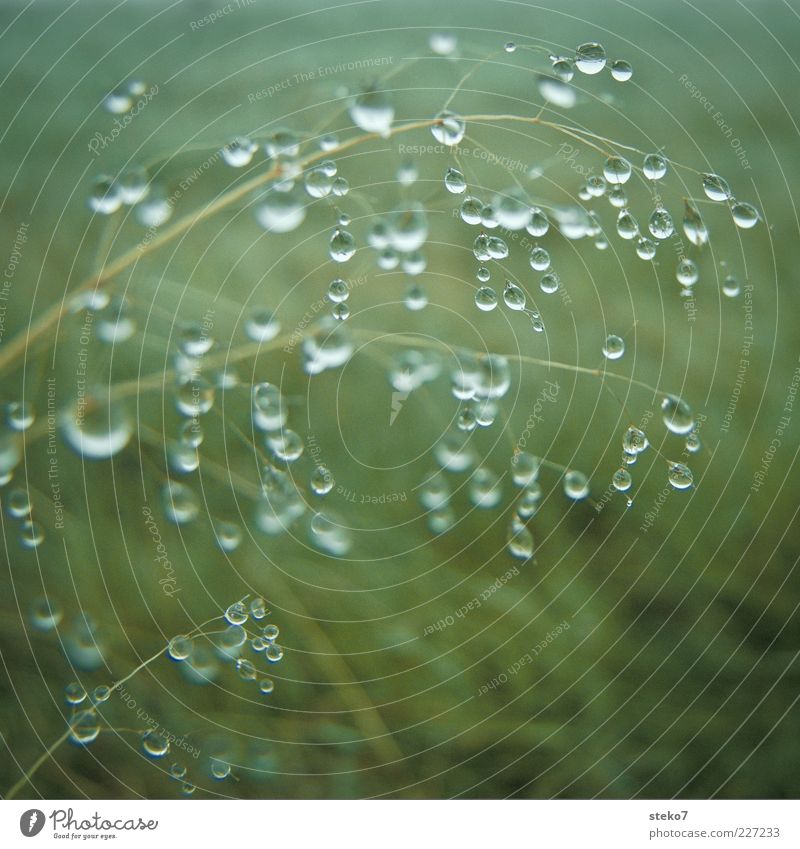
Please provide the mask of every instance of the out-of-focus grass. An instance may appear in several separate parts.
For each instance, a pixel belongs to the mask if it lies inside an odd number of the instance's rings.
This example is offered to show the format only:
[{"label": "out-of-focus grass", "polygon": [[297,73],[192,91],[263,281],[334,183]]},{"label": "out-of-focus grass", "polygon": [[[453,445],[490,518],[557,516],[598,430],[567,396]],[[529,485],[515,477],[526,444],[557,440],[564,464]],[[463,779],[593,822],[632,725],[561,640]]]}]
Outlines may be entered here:
[{"label": "out-of-focus grass", "polygon": [[[63,542],[53,533],[37,552],[22,551],[5,516],[3,773],[13,781],[61,731],[62,688],[73,677],[54,637],[29,630],[25,608],[44,586],[65,606],[65,626],[84,609],[98,620],[109,669],[95,674],[96,684],[121,677],[170,638],[249,591],[268,597],[287,649],[269,709],[229,669],[210,687],[193,687],[164,659],[130,682],[133,697],[168,730],[198,742],[197,761],[174,748],[201,793],[289,797],[412,796],[796,796],[797,737],[791,733],[797,679],[795,419],[759,493],[748,491],[779,422],[797,360],[796,303],[797,221],[790,190],[799,177],[792,98],[798,72],[788,52],[799,25],[790,8],[769,2],[752,9],[728,4],[575,4],[555,11],[504,3],[369,3],[322,11],[312,5],[253,3],[200,30],[191,27],[214,3],[112,7],[88,2],[68,11],[42,2],[15,22],[2,41],[7,123],[2,156],[4,245],[23,221],[31,224],[7,316],[9,335],[94,268],[109,235],[84,210],[91,175],[172,155],[164,174],[177,183],[230,136],[279,124],[314,131],[341,106],[339,86],[367,84],[389,71],[399,118],[427,118],[436,113],[465,68],[428,55],[429,31],[452,28],[466,54],[486,57],[509,39],[545,41],[556,53],[594,36],[635,66],[634,80],[567,116],[601,135],[721,173],[762,209],[767,224],[739,239],[723,213],[707,212],[713,238],[697,293],[697,321],[688,323],[666,255],[657,275],[634,257],[589,251],[558,253],[558,269],[572,300],[571,310],[550,310],[546,341],[514,325],[530,355],[595,366],[607,330],[637,328],[619,369],[685,395],[706,418],[703,454],[691,460],[699,486],[690,494],[672,494],[647,534],[639,527],[665,482],[663,465],[650,455],[635,465],[636,502],[629,512],[618,497],[602,513],[563,501],[557,478],[542,473],[548,498],[534,522],[538,557],[480,607],[442,632],[423,636],[426,627],[470,602],[513,564],[503,550],[505,522],[474,513],[455,533],[432,539],[414,513],[415,487],[431,460],[409,462],[451,415],[443,385],[413,394],[390,429],[391,390],[375,359],[388,351],[370,344],[343,371],[308,380],[288,357],[285,378],[302,431],[316,435],[339,486],[362,493],[403,492],[406,502],[338,506],[359,531],[350,562],[334,562],[287,539],[251,538],[229,559],[216,550],[208,527],[160,528],[181,580],[180,605],[161,593],[141,512],[143,476],[151,500],[163,476],[157,463],[129,449],[108,468],[59,451],[60,475],[70,495]],[[261,238],[251,216],[233,211],[200,225],[181,243],[144,258],[123,278],[141,325],[153,305],[141,366],[115,351],[115,379],[160,372],[171,316],[199,317],[219,286],[233,305],[253,299],[280,306],[286,331],[320,298],[332,274],[324,251],[331,217],[315,210],[293,235]],[[471,233],[452,218],[440,181],[449,158],[435,154],[419,158],[418,194],[427,202],[435,235],[424,280],[433,304],[421,314],[385,302],[404,297],[404,275],[375,274],[373,258],[358,253],[346,276],[370,275],[350,301],[366,314],[351,323],[374,331],[412,329],[458,344],[484,344],[511,353],[515,343],[504,321],[483,322],[473,339],[459,317],[473,321]],[[180,789],[139,753],[135,713],[115,699],[107,714],[113,727],[87,750],[62,746],[23,795],[176,796]],[[552,457],[590,472],[601,492],[614,468],[627,416],[594,378],[562,374],[560,400],[538,438]],[[353,191],[342,203],[363,233],[365,216],[394,202],[401,143],[431,143],[426,132],[366,146],[339,164]],[[521,51],[481,68],[452,106],[465,113],[524,111],[533,93],[531,75],[514,69]],[[86,144],[114,120],[96,104],[117,81],[136,74],[161,86],[155,101],[95,160]],[[552,161],[561,137],[499,125],[468,128],[469,142],[527,164]],[[743,301],[720,298],[714,268],[721,261],[753,285],[753,347],[744,387],[728,432],[719,430],[734,387],[745,330]],[[540,388],[543,371],[524,366],[507,436],[491,428],[480,446],[502,464]],[[225,480],[225,464],[243,450],[231,435],[215,445],[200,473],[214,513],[237,514]],[[572,626],[505,686],[478,697],[479,690],[565,620]],[[141,396],[139,413],[157,436],[174,425],[169,392]],[[752,170],[742,168],[724,134],[679,78],[685,73],[742,141]],[[580,177],[555,161],[539,181],[547,198],[575,192]],[[226,184],[212,171],[181,197],[179,210],[198,207]],[[32,448],[24,466],[47,512],[46,456]],[[363,58],[386,59],[381,69],[320,75],[317,69]],[[215,754],[229,758],[240,781],[213,782],[206,765]],[[477,186],[507,188],[495,166],[469,162]],[[284,358],[261,356],[243,378],[273,379]],[[29,392],[49,365],[32,349],[24,367]],[[64,385],[74,365],[65,339],[55,372]],[[635,421],[652,399],[635,389],[625,399]],[[20,371],[3,382],[4,401],[20,396]],[[597,170],[602,157],[583,151],[578,161]],[[256,94],[287,79],[292,82],[271,98]],[[219,312],[222,328],[238,318]]]}]

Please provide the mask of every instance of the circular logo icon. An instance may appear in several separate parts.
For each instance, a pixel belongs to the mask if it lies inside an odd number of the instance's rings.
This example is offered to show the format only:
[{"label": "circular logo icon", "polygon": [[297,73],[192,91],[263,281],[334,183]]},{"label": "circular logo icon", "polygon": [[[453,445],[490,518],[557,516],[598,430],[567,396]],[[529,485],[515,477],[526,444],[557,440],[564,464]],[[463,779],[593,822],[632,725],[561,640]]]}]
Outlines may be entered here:
[{"label": "circular logo icon", "polygon": [[30,837],[38,835],[45,825],[45,815],[41,810],[35,809],[30,809],[22,814],[20,818],[20,829],[23,835]]}]

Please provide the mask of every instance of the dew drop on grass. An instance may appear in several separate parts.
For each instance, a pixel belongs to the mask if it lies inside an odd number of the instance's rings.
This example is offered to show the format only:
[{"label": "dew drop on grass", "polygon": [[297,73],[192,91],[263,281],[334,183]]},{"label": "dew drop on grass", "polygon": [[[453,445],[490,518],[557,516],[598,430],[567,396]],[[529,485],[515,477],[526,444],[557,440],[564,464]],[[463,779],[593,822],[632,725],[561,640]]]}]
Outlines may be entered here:
[{"label": "dew drop on grass", "polygon": [[191,656],[193,649],[193,643],[192,639],[185,635],[178,635],[170,639],[167,650],[171,659],[178,662],[184,661]]},{"label": "dew drop on grass", "polygon": [[334,319],[338,321],[343,321],[350,317],[350,307],[345,303],[339,303],[334,306],[331,313]]},{"label": "dew drop on grass", "polygon": [[60,415],[59,422],[62,436],[69,445],[84,458],[93,459],[107,459],[117,454],[127,446],[133,434],[133,423],[122,403],[108,400],[106,390],[104,399],[100,393],[91,393]]},{"label": "dew drop on grass", "polygon": [[732,205],[731,210],[734,222],[740,229],[752,229],[760,220],[760,215],[757,209],[751,204],[747,202],[737,202]]},{"label": "dew drop on grass", "polygon": [[319,464],[313,469],[310,479],[310,485],[313,492],[317,495],[324,496],[331,492],[335,482],[333,476],[327,466],[323,464]]},{"label": "dew drop on grass", "polygon": [[166,735],[158,731],[150,729],[144,732],[142,736],[142,749],[148,756],[157,759],[166,756],[170,750],[170,743]]},{"label": "dew drop on grass", "polygon": [[617,232],[620,237],[626,240],[631,240],[639,236],[639,227],[636,220],[627,209],[622,209],[617,217],[616,226]]},{"label": "dew drop on grass", "polygon": [[576,49],[575,58],[575,66],[581,73],[593,75],[601,72],[606,65],[607,57],[604,49],[598,42],[588,42],[582,44]]},{"label": "dew drop on grass", "polygon": [[506,281],[503,296],[504,302],[508,308],[517,311],[521,311],[525,309],[526,301],[526,296],[524,291],[518,286],[510,281]]},{"label": "dew drop on grass", "polygon": [[63,617],[63,611],[58,602],[51,598],[41,597],[34,600],[31,606],[29,619],[31,626],[37,630],[45,632],[55,629],[60,623]]},{"label": "dew drop on grass", "polygon": [[653,153],[645,156],[643,163],[643,172],[646,178],[652,181],[656,181],[661,179],[666,175],[667,169],[667,163],[665,158],[659,154]]},{"label": "dew drop on grass", "polygon": [[534,551],[534,539],[529,529],[523,523],[513,518],[507,530],[507,550],[513,557],[523,560],[527,560],[533,557]]},{"label": "dew drop on grass", "polygon": [[674,226],[671,216],[667,210],[662,207],[659,207],[654,210],[649,219],[648,228],[652,236],[657,239],[661,240],[669,238],[674,232]]},{"label": "dew drop on grass", "polygon": [[169,521],[178,525],[188,524],[194,521],[199,513],[199,504],[195,493],[186,485],[179,482],[168,480],[163,486],[161,491],[162,507],[165,517]]},{"label": "dew drop on grass", "polygon": [[214,523],[214,533],[217,544],[221,550],[227,553],[233,552],[240,546],[242,539],[242,531],[238,524],[228,521],[219,520]]},{"label": "dew drop on grass", "polygon": [[462,118],[455,113],[449,110],[443,110],[436,115],[435,122],[431,127],[431,131],[434,137],[439,143],[452,146],[460,143],[465,133],[465,124]]},{"label": "dew drop on grass", "polygon": [[475,304],[479,310],[486,312],[492,311],[496,308],[498,301],[497,294],[493,288],[486,286],[482,286],[477,289],[475,295]]},{"label": "dew drop on grass", "polygon": [[357,96],[349,107],[349,114],[354,123],[367,133],[375,133],[385,138],[389,136],[394,115],[394,107],[388,93],[371,87]]},{"label": "dew drop on grass", "polygon": [[688,258],[683,258],[678,264],[676,272],[676,278],[680,285],[686,288],[693,286],[698,282],[699,276],[699,270],[696,263],[692,260]]},{"label": "dew drop on grass", "polygon": [[604,357],[610,360],[616,360],[622,357],[625,351],[625,344],[623,338],[614,334],[609,334],[606,339],[602,349]]},{"label": "dew drop on grass", "polygon": [[27,519],[21,523],[20,530],[20,542],[23,547],[31,549],[36,548],[44,541],[45,537],[43,526],[35,520]]},{"label": "dew drop on grass", "polygon": [[71,682],[64,688],[64,695],[67,703],[74,706],[79,705],[87,699],[87,694],[85,689],[79,682]]},{"label": "dew drop on grass", "polygon": [[665,426],[673,433],[679,435],[685,435],[691,432],[694,427],[694,418],[690,407],[685,401],[675,396],[668,395],[663,398],[661,403],[662,415]]},{"label": "dew drop on grass", "polygon": [[466,190],[466,182],[462,173],[456,168],[451,167],[446,170],[444,181],[446,189],[453,194],[463,194]]},{"label": "dew drop on grass", "polygon": [[306,209],[303,198],[296,190],[284,191],[277,191],[273,189],[265,194],[263,201],[254,210],[254,214],[259,225],[266,231],[277,234],[290,232],[298,228],[306,218]]},{"label": "dew drop on grass", "polygon": [[675,489],[682,490],[686,489],[692,486],[693,480],[693,475],[691,471],[685,464],[679,463],[671,463],[669,467],[668,478],[669,482]]},{"label": "dew drop on grass", "polygon": [[281,326],[279,321],[272,311],[261,307],[254,307],[249,314],[245,326],[246,335],[253,341],[258,342],[268,342],[277,336]]},{"label": "dew drop on grass", "polygon": [[551,262],[549,253],[546,249],[539,247],[533,248],[529,257],[529,263],[532,269],[536,271],[545,271],[549,269]]},{"label": "dew drop on grass", "polygon": [[627,159],[617,156],[612,156],[607,159],[603,168],[603,174],[608,183],[615,185],[621,185],[627,183],[631,176],[632,172],[632,168],[631,164]]},{"label": "dew drop on grass", "polygon": [[706,195],[710,200],[718,202],[723,202],[731,199],[732,196],[729,184],[724,178],[716,174],[707,173],[702,176],[702,186]]},{"label": "dew drop on grass", "polygon": [[733,298],[737,297],[740,293],[741,289],[739,281],[734,275],[729,274],[723,279],[722,288],[723,293],[726,297]]},{"label": "dew drop on grass", "polygon": [[537,480],[541,466],[541,459],[538,457],[528,452],[520,451],[513,456],[511,462],[512,477],[514,484],[520,487],[528,487]]},{"label": "dew drop on grass", "polygon": [[632,477],[626,468],[620,468],[612,475],[612,484],[617,491],[624,492],[628,491],[631,487],[632,483]]},{"label": "dew drop on grass", "polygon": [[589,484],[586,475],[579,471],[574,470],[570,470],[565,473],[563,481],[564,491],[567,496],[574,500],[582,500],[589,496]]},{"label": "dew drop on grass", "polygon": [[561,78],[541,75],[537,78],[536,84],[539,95],[545,100],[559,108],[564,109],[569,109],[575,106],[577,102],[577,95],[575,89]]},{"label": "dew drop on grass", "polygon": [[258,148],[257,144],[248,138],[243,136],[238,136],[231,139],[228,143],[224,145],[220,152],[227,165],[236,168],[244,167],[250,164]]},{"label": "dew drop on grass", "polygon": [[70,719],[70,741],[77,745],[88,745],[95,741],[99,735],[100,731],[99,719],[93,709],[80,709],[74,713]]},{"label": "dew drop on grass", "polygon": [[355,241],[351,233],[343,229],[337,228],[331,237],[329,244],[329,255],[334,262],[343,263],[351,259],[356,250]]},{"label": "dew drop on grass", "polygon": [[617,59],[612,62],[611,67],[611,74],[614,80],[621,82],[625,82],[631,79],[633,73],[633,69],[631,65],[627,60]]},{"label": "dew drop on grass", "polygon": [[626,431],[623,437],[622,446],[625,453],[631,455],[637,455],[647,449],[649,445],[648,439],[645,433],[641,429],[631,426]]},{"label": "dew drop on grass", "polygon": [[282,394],[277,386],[267,382],[263,382],[254,385],[251,392],[252,414],[254,426],[263,431],[271,431],[280,429],[288,419],[288,408]]}]

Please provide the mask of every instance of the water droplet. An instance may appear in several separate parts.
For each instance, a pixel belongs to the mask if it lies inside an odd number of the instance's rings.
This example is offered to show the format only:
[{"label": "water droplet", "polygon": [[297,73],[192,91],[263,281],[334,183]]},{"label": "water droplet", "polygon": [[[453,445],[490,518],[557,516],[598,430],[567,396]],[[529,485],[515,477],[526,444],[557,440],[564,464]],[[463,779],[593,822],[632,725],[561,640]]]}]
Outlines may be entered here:
[{"label": "water droplet", "polygon": [[375,133],[383,137],[389,137],[392,121],[394,117],[394,109],[389,94],[375,88],[371,88],[358,95],[349,108],[349,114],[354,123],[364,131],[370,133]]},{"label": "water droplet", "polygon": [[86,458],[95,459],[108,459],[126,447],[133,434],[133,425],[124,406],[119,402],[107,400],[107,389],[105,399],[99,394],[89,393],[60,415],[59,420],[62,435],[71,448]]},{"label": "water droplet", "polygon": [[622,357],[625,351],[625,344],[623,338],[614,334],[607,335],[607,337],[602,350],[605,357],[610,360],[616,360]]},{"label": "water droplet", "polygon": [[625,240],[630,240],[639,236],[639,227],[636,220],[627,209],[622,209],[617,218],[616,227],[618,235]]},{"label": "water droplet", "polygon": [[604,165],[603,172],[605,178],[610,184],[619,185],[627,183],[631,176],[632,172],[632,167],[630,162],[623,157],[613,156],[607,159]]},{"label": "water droplet", "polygon": [[469,493],[470,501],[477,507],[483,509],[491,509],[498,505],[502,498],[502,488],[498,476],[487,467],[480,467],[475,470],[470,480]]},{"label": "water droplet", "polygon": [[678,262],[676,273],[676,278],[682,287],[690,287],[696,284],[699,278],[699,270],[695,262],[688,258],[684,258]]},{"label": "water droplet", "polygon": [[624,492],[630,490],[632,483],[632,477],[626,468],[620,468],[612,475],[612,484],[617,491]]},{"label": "water droplet", "polygon": [[142,736],[142,747],[144,752],[149,756],[153,758],[160,758],[166,756],[170,750],[170,742],[166,735],[153,729],[144,732]]},{"label": "water droplet", "polygon": [[237,136],[230,140],[220,151],[224,160],[229,166],[237,168],[243,167],[250,164],[258,148],[257,144],[248,138],[243,136]]},{"label": "water droplet", "polygon": [[327,466],[323,464],[318,464],[311,473],[310,483],[311,489],[315,494],[323,496],[328,494],[333,489],[335,482],[333,476]]},{"label": "water droplet", "polygon": [[72,682],[67,684],[64,690],[65,699],[68,704],[74,705],[78,705],[84,702],[87,697],[86,691],[80,683],[76,682]]},{"label": "water droplet", "polygon": [[516,44],[510,41],[505,43],[504,47],[505,53],[512,53],[516,51]]},{"label": "water droplet", "polygon": [[170,658],[178,662],[183,661],[190,657],[193,651],[193,640],[189,637],[185,635],[178,635],[170,639],[167,649]]},{"label": "water droplet", "polygon": [[741,229],[752,229],[760,220],[760,215],[757,209],[751,204],[747,202],[736,202],[731,208],[733,219],[736,225]]},{"label": "water droplet", "polygon": [[582,500],[589,496],[589,485],[587,477],[582,472],[571,470],[564,475],[563,483],[565,495],[574,500]]},{"label": "water droplet", "polygon": [[598,42],[588,42],[582,44],[576,49],[575,60],[575,65],[580,72],[590,75],[596,74],[602,71],[606,64],[606,54],[604,49]]},{"label": "water droplet", "polygon": [[289,463],[296,461],[302,454],[304,450],[304,444],[302,438],[294,431],[287,428],[283,428],[279,431],[271,432],[266,435],[265,440],[268,448],[276,459]]},{"label": "water droplet", "polygon": [[685,465],[681,463],[671,463],[669,467],[668,478],[669,482],[675,489],[682,490],[686,489],[692,486],[693,480],[693,475],[690,469]]},{"label": "water droplet", "polygon": [[343,321],[350,317],[350,307],[345,303],[338,303],[333,307],[332,314],[333,318],[339,321]]},{"label": "water droplet", "polygon": [[277,336],[281,326],[279,321],[271,310],[259,307],[251,309],[245,325],[245,332],[250,339],[257,342],[268,342]]},{"label": "water droplet", "polygon": [[70,719],[70,741],[78,745],[88,745],[96,740],[99,735],[100,729],[99,720],[94,710],[90,709],[82,709],[75,712]]},{"label": "water droplet", "polygon": [[23,547],[31,549],[38,547],[44,540],[44,528],[39,522],[29,519],[22,522],[20,529],[20,541]]},{"label": "water droplet", "polygon": [[240,546],[242,539],[242,533],[241,529],[236,523],[228,521],[219,520],[214,523],[213,528],[217,544],[222,551],[228,553],[234,551]]},{"label": "water droplet", "polygon": [[465,123],[459,116],[448,110],[444,110],[436,115],[435,123],[431,127],[431,131],[435,139],[442,144],[452,146],[460,143],[465,133]]},{"label": "water droplet", "polygon": [[267,695],[271,694],[274,690],[274,683],[272,679],[268,678],[264,678],[259,681],[259,690],[262,694]]},{"label": "water droplet", "polygon": [[254,213],[258,224],[267,231],[273,233],[285,233],[293,231],[302,224],[306,216],[306,209],[303,197],[296,190],[284,191],[277,191],[273,189],[265,194],[262,203],[254,208]]},{"label": "water droplet", "polygon": [[498,302],[497,294],[493,288],[486,286],[482,286],[477,289],[475,295],[475,303],[479,310],[486,312],[494,310]]},{"label": "water droplet", "polygon": [[112,177],[105,175],[100,175],[93,182],[88,199],[89,208],[95,213],[103,215],[111,215],[121,207],[122,201],[118,186]]},{"label": "water droplet", "polygon": [[740,284],[737,278],[733,275],[727,275],[724,280],[722,286],[723,294],[730,298],[735,298],[741,293]]},{"label": "water droplet", "polygon": [[570,82],[574,76],[574,67],[571,61],[565,58],[557,58],[552,65],[552,69],[558,79],[566,83]]},{"label": "water droplet", "polygon": [[575,106],[577,102],[577,95],[575,89],[561,78],[539,75],[536,82],[538,92],[543,99],[562,109],[569,109]]},{"label": "water droplet", "polygon": [[429,302],[426,290],[421,284],[413,283],[407,287],[404,299],[404,304],[406,308],[412,311],[419,311],[425,308]]},{"label": "water droplet", "polygon": [[539,247],[535,247],[531,252],[529,259],[529,262],[532,269],[536,271],[545,271],[550,268],[551,261],[549,253],[546,249]]},{"label": "water droplet", "polygon": [[453,33],[447,32],[433,32],[429,38],[429,46],[432,51],[438,55],[443,56],[449,56],[457,49],[457,38]]},{"label": "water droplet", "polygon": [[669,238],[674,232],[674,227],[672,219],[668,211],[662,207],[658,207],[651,215],[648,224],[648,228],[653,237],[660,240]]},{"label": "water droplet", "polygon": [[664,157],[659,154],[652,153],[645,156],[643,163],[643,171],[646,178],[650,180],[655,181],[662,179],[665,175],[667,171],[667,163]]},{"label": "water droplet", "polygon": [[540,288],[543,293],[548,294],[552,294],[558,291],[560,285],[558,276],[554,273],[548,273],[543,276],[540,281]]},{"label": "water droplet", "polygon": [[710,200],[720,202],[729,200],[732,198],[730,187],[726,180],[718,175],[708,173],[703,175],[702,182],[703,189],[706,195]]},{"label": "water droplet", "polygon": [[637,240],[636,252],[638,257],[644,260],[652,260],[656,254],[656,247],[655,243],[646,237],[643,237]]},{"label": "water droplet", "polygon": [[50,631],[56,628],[60,623],[63,617],[63,611],[57,601],[51,598],[41,597],[34,600],[30,609],[30,622],[33,628],[40,631]]},{"label": "water droplet", "polygon": [[331,194],[333,183],[333,175],[329,174],[329,169],[327,169],[321,165],[307,171],[304,178],[304,187],[308,195],[313,198],[318,199],[326,197]]},{"label": "water droplet", "polygon": [[271,383],[263,382],[253,386],[251,393],[253,421],[256,427],[263,431],[271,431],[281,429],[288,419],[288,409],[279,388]]},{"label": "water droplet", "polygon": [[298,137],[292,130],[284,128],[280,128],[273,133],[265,143],[265,150],[268,156],[275,158],[287,159],[290,160],[295,158],[299,155],[300,145]]},{"label": "water droplet", "polygon": [[621,59],[617,59],[612,62],[611,67],[611,74],[614,80],[621,82],[625,82],[631,79],[633,73],[633,69],[631,65],[628,61]]},{"label": "water droplet", "polygon": [[518,559],[527,560],[533,557],[534,551],[534,542],[533,537],[529,529],[523,524],[514,518],[509,525],[507,536],[507,549],[512,556]]},{"label": "water droplet", "polygon": [[166,519],[174,524],[181,525],[190,523],[196,519],[199,512],[199,504],[194,492],[187,485],[174,481],[169,480],[163,485],[161,493],[162,506]]},{"label": "water droplet", "polygon": [[526,231],[537,238],[540,238],[548,233],[550,223],[547,217],[543,211],[537,207],[532,207],[531,212],[530,221],[526,227]]},{"label": "water droplet", "polygon": [[541,466],[541,458],[524,451],[521,451],[513,455],[511,462],[512,478],[515,485],[522,487],[527,487],[537,480]]},{"label": "water droplet", "polygon": [[685,435],[692,431],[694,427],[694,420],[692,410],[686,402],[675,396],[668,395],[663,398],[661,405],[663,421],[668,430],[678,435]]},{"label": "water droplet", "polygon": [[462,173],[458,170],[452,167],[447,169],[444,180],[446,189],[451,193],[456,194],[461,194],[465,192],[466,188],[466,182]]},{"label": "water droplet", "polygon": [[462,203],[460,207],[460,216],[465,223],[472,225],[476,225],[481,223],[483,206],[482,202],[478,199],[471,196],[467,196]]},{"label": "water droplet", "polygon": [[334,262],[343,263],[351,259],[356,250],[355,241],[351,233],[338,227],[334,232],[330,240],[329,247],[329,255]]},{"label": "water droplet", "polygon": [[332,318],[328,319],[323,318],[315,328],[304,337],[302,345],[303,365],[305,372],[310,375],[318,374],[328,369],[337,368],[345,364],[350,358],[355,348],[344,324]]},{"label": "water droplet", "polygon": [[623,437],[622,445],[624,453],[632,455],[637,455],[647,449],[649,445],[648,439],[645,433],[641,429],[631,426],[627,430]]},{"label": "water droplet", "polygon": [[[268,645],[265,650],[265,656],[268,662],[273,663],[279,662],[284,656],[284,652],[283,647],[273,642]],[[349,548],[348,544],[347,548]]]},{"label": "water droplet", "polygon": [[510,281],[506,281],[503,296],[504,302],[508,308],[517,311],[525,310],[526,300],[526,296],[524,291],[518,286]]},{"label": "water droplet", "polygon": [[696,206],[688,200],[685,200],[684,206],[685,210],[683,221],[683,229],[685,234],[691,243],[697,246],[701,247],[707,243],[709,237],[707,228]]}]

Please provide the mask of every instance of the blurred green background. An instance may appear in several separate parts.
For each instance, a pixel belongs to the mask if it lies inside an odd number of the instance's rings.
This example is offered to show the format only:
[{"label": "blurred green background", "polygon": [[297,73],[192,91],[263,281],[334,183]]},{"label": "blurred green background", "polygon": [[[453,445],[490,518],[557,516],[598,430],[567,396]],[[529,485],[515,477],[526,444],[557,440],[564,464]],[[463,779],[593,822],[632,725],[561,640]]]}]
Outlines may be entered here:
[{"label": "blurred green background", "polygon": [[[800,409],[784,410],[800,354],[797,314],[798,220],[792,191],[800,176],[797,152],[798,12],[787,3],[664,2],[360,2],[331,7],[306,2],[2,3],[2,239],[5,268],[21,224],[27,236],[13,273],[0,348],[85,277],[142,239],[143,227],[97,220],[85,207],[93,177],[142,162],[169,193],[188,179],[174,218],[200,208],[242,176],[219,163],[190,175],[234,134],[261,139],[284,125],[303,135],[357,135],[343,108],[348,94],[375,83],[392,92],[397,120],[425,120],[438,112],[465,72],[487,57],[450,105],[461,114],[537,114],[540,100],[533,83],[547,56],[522,47],[534,43],[567,55],[594,38],[635,67],[632,81],[578,77],[579,104],[555,119],[726,177],[738,196],[759,206],[764,221],[753,231],[736,231],[724,207],[702,206],[713,239],[705,251],[687,250],[702,269],[691,317],[680,296],[671,244],[647,264],[614,234],[609,250],[547,237],[570,302],[540,295],[524,251],[512,247],[508,268],[527,284],[548,331],[535,335],[523,315],[475,310],[474,232],[450,213],[460,200],[441,186],[449,155],[409,153],[403,145],[434,143],[428,129],[363,144],[335,158],[352,191],[335,204],[350,215],[359,250],[346,267],[333,264],[325,251],[336,218],[329,202],[313,204],[302,227],[286,235],[264,234],[243,201],[192,227],[181,239],[143,256],[114,281],[130,300],[138,334],[119,347],[91,343],[91,368],[101,384],[156,375],[156,387],[127,397],[141,437],[110,462],[83,461],[61,442],[57,455],[66,511],[63,531],[54,527],[45,432],[29,438],[13,486],[27,485],[47,539],[32,551],[19,546],[18,521],[3,513],[1,773],[4,793],[64,730],[63,686],[78,677],[87,687],[120,679],[167,642],[249,593],[266,597],[286,651],[268,699],[223,663],[213,684],[198,687],[163,656],[131,679],[126,690],[163,727],[200,749],[197,759],[176,745],[166,759],[148,758],[139,747],[140,721],[116,694],[102,710],[103,730],[91,747],[60,745],[18,795],[33,797],[181,797],[181,784],[165,774],[173,760],[187,765],[195,796],[316,798],[390,797],[797,797],[798,741],[797,449]],[[290,427],[315,439],[337,482],[324,504],[353,529],[354,547],[340,560],[311,549],[303,519],[292,536],[266,537],[253,525],[251,501],[234,480],[256,481],[253,453],[227,421],[247,432],[248,391],[225,393],[224,417],[214,414],[195,485],[203,500],[199,521],[179,528],[157,518],[181,591],[165,597],[141,505],[157,508],[165,471],[164,443],[179,427],[171,384],[161,385],[178,321],[201,318],[214,302],[214,335],[222,351],[243,341],[242,320],[253,304],[275,309],[290,333],[339,273],[358,284],[350,298],[353,332],[418,332],[455,344],[597,368],[607,332],[626,334],[628,351],[612,369],[681,395],[704,417],[701,454],[690,457],[696,488],[670,494],[649,528],[643,526],[666,482],[665,463],[651,450],[633,467],[635,504],[616,494],[602,511],[564,499],[558,474],[542,471],[543,504],[531,524],[537,544],[535,561],[515,562],[504,549],[512,486],[498,511],[475,511],[462,490],[454,500],[460,522],[438,538],[429,533],[416,488],[434,464],[428,452],[457,409],[444,378],[411,394],[390,427],[389,347],[370,342],[343,369],[307,378],[295,353],[263,352],[238,364],[241,380],[282,382],[291,400]],[[683,445],[666,435],[650,392],[560,371],[558,400],[535,431],[530,450],[588,474],[599,502],[618,463],[624,428],[654,410],[648,435],[659,452],[674,459]],[[543,127],[489,121],[468,126],[464,144],[525,165],[515,175],[544,204],[574,200],[584,168],[600,173],[604,156],[583,146],[572,166],[557,154],[566,137]],[[426,204],[431,232],[422,282],[431,302],[421,313],[403,307],[408,275],[379,269],[364,239],[368,224],[406,197]],[[81,315],[66,315],[53,358],[53,334],[29,347],[3,375],[3,402],[31,398],[44,418],[47,377],[54,377],[59,407],[71,401]],[[512,365],[512,389],[503,402],[509,419],[473,436],[485,462],[500,473],[549,373],[541,367]],[[92,153],[90,141],[115,127],[102,98],[130,77],[158,85],[158,93],[112,142]],[[62,648],[84,613],[95,620],[104,663],[95,671],[72,670]],[[484,200],[514,184],[502,167],[475,157],[463,164],[472,189]],[[746,296],[724,298],[720,283],[728,271],[752,285],[752,345],[742,383],[739,353],[749,332]],[[43,634],[30,626],[29,607],[46,592],[65,610],[59,629]],[[663,198],[678,221],[684,195],[702,196],[697,175],[672,171]],[[217,549],[207,516],[240,522],[245,542],[229,555]],[[500,687],[478,693],[565,622],[571,625]],[[457,57],[436,57],[427,42],[436,30],[458,37]],[[758,492],[750,489],[784,415],[790,417]],[[519,571],[465,617],[454,614],[516,565]],[[631,186],[631,209],[643,223],[652,208],[651,194]],[[396,168],[411,156],[420,172],[414,187],[399,187]],[[216,781],[208,768],[214,757],[232,764],[232,776]],[[615,211],[601,198],[601,224],[612,233]],[[431,625],[450,616],[454,624],[431,633]],[[397,495],[381,505],[359,496]],[[308,450],[296,473],[308,477]],[[266,167],[260,153],[249,176]]]}]

